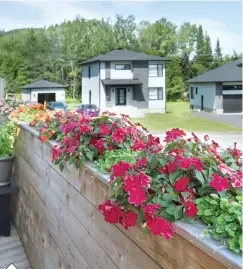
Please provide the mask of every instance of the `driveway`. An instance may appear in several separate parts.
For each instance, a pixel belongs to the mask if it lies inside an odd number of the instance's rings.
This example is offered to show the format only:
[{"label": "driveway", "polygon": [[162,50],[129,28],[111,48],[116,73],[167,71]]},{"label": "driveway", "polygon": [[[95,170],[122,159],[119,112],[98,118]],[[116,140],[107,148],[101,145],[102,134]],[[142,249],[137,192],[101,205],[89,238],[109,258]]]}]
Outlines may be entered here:
[{"label": "driveway", "polygon": [[192,112],[192,115],[199,117],[206,118],[211,120],[215,120],[222,123],[235,126],[241,128],[242,128],[242,114],[228,114],[218,115],[213,113],[205,112]]}]

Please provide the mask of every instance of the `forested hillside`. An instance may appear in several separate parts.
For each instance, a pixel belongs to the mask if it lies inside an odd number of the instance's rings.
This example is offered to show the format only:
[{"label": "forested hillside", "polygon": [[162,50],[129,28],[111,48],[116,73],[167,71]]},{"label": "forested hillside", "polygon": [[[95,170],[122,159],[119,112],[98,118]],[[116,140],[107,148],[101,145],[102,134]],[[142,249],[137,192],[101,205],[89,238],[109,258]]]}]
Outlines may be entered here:
[{"label": "forested hillside", "polygon": [[171,57],[172,61],[167,66],[167,96],[169,100],[174,100],[181,97],[186,90],[186,80],[201,73],[221,65],[226,61],[229,61],[238,55],[234,52],[230,55],[222,55],[219,39],[217,44],[211,44],[210,38],[200,24],[199,26],[186,22],[179,26],[176,25],[164,18],[162,18],[154,23],[143,21],[137,24],[133,15],[125,18],[117,14],[116,20],[112,22],[108,19],[98,20],[88,20],[78,17],[74,20],[65,22],[59,25],[38,29],[27,29],[15,30],[8,32],[0,31],[0,77],[7,79],[7,92],[19,92],[21,86],[36,80],[45,78],[60,83],[70,85],[68,94],[72,97],[80,98],[81,90],[81,62],[96,55],[110,51],[119,47],[131,50],[140,51],[155,55]]}]

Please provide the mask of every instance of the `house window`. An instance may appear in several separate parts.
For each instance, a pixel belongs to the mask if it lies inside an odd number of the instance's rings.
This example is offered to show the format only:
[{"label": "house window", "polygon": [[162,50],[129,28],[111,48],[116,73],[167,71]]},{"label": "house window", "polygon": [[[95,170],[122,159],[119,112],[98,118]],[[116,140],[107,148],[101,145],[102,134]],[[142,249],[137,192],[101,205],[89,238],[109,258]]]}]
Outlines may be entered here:
[{"label": "house window", "polygon": [[137,89],[133,88],[132,89],[132,100],[135,101],[136,101],[136,95],[135,90]]},{"label": "house window", "polygon": [[92,93],[90,89],[89,91],[89,104],[91,104],[92,97]]},{"label": "house window", "polygon": [[115,66],[115,70],[131,70],[131,64],[116,64]]},{"label": "house window", "polygon": [[194,99],[194,87],[191,87],[191,93],[190,96],[191,94],[191,99]]},{"label": "house window", "polygon": [[106,90],[106,101],[109,102],[111,101],[111,90],[112,89],[108,88]]},{"label": "house window", "polygon": [[90,80],[91,77],[91,66],[89,66],[88,69],[88,76]]},{"label": "house window", "polygon": [[196,87],[195,89],[195,93],[197,96],[198,92],[198,87]]},{"label": "house window", "polygon": [[161,64],[149,64],[149,77],[162,77],[163,75],[163,65]]},{"label": "house window", "polygon": [[223,90],[242,90],[242,85],[223,85]]},{"label": "house window", "polygon": [[149,100],[163,100],[163,89],[162,87],[160,88],[149,88]]}]

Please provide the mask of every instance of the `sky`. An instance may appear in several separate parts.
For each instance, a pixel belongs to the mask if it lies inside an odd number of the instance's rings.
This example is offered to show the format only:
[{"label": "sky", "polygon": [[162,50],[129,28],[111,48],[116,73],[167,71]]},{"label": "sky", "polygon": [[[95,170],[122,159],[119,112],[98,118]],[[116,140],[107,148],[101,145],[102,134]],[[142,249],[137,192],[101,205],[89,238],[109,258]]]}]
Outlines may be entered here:
[{"label": "sky", "polygon": [[116,13],[124,16],[133,15],[136,17],[136,21],[147,20],[153,22],[163,17],[178,25],[187,22],[201,24],[211,38],[213,50],[219,37],[224,54],[231,54],[234,49],[237,53],[242,52],[242,5],[241,1],[201,1],[197,0],[191,1],[163,1],[165,0],[157,1],[150,0],[138,1],[130,1],[126,0],[118,1],[115,0],[111,1],[50,1],[0,1],[0,29],[9,30],[20,28],[33,27],[41,27],[53,25],[63,22],[65,20],[71,20],[78,16],[89,19],[96,18],[109,18],[114,19]]}]

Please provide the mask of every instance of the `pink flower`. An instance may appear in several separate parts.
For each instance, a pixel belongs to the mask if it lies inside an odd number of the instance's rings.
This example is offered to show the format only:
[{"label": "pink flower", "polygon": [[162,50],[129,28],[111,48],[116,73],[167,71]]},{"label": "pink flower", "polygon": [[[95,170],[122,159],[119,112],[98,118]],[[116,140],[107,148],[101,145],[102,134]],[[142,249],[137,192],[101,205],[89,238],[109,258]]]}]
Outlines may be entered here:
[{"label": "pink flower", "polygon": [[214,179],[210,182],[210,186],[214,188],[219,192],[226,190],[229,188],[229,183],[227,179],[222,177],[217,174],[213,174],[210,176]]},{"label": "pink flower", "polygon": [[205,135],[204,138],[205,141],[209,141],[210,139],[211,138],[207,135]]},{"label": "pink flower", "polygon": [[183,158],[179,163],[180,168],[184,170],[188,170],[191,166],[191,159],[189,158]]},{"label": "pink flower", "polygon": [[136,223],[138,216],[137,214],[130,210],[126,212],[121,219],[120,222],[124,227],[125,229],[129,229],[127,228],[132,227],[136,225]]},{"label": "pink flower", "polygon": [[177,128],[174,128],[172,129],[171,130],[166,132],[166,136],[164,140],[164,141],[168,143],[173,141],[177,139],[178,138],[180,138],[187,135],[186,134],[184,131]]},{"label": "pink flower", "polygon": [[225,164],[220,164],[218,167],[219,171],[224,174],[232,175],[234,173],[234,169],[233,169],[229,167]]},{"label": "pink flower", "polygon": [[135,151],[138,150],[143,151],[147,146],[145,142],[141,140],[137,139],[131,147],[131,149]]},{"label": "pink flower", "polygon": [[180,179],[175,182],[174,188],[176,192],[184,192],[187,188],[188,182],[189,184],[189,179],[185,177],[180,177]]},{"label": "pink flower", "polygon": [[188,217],[193,218],[194,218],[198,211],[198,209],[195,203],[190,201],[186,201],[186,205],[185,203],[186,208],[185,213]]},{"label": "pink flower", "polygon": [[234,145],[234,149],[232,151],[232,157],[241,157],[242,155],[242,151],[236,148],[236,144],[237,144],[235,141]]},{"label": "pink flower", "polygon": [[97,149],[98,150],[100,155],[103,155],[105,150],[104,143],[105,141],[101,139],[99,139],[99,141],[98,139],[94,145]]},{"label": "pink flower", "polygon": [[112,166],[112,176],[117,177],[123,177],[132,166],[132,164],[125,162],[121,161],[117,164]]},{"label": "pink flower", "polygon": [[193,136],[195,142],[200,142],[200,139],[198,138],[194,132],[192,132],[192,136]]},{"label": "pink flower", "polygon": [[130,189],[129,192],[130,197],[129,197],[128,201],[130,204],[134,204],[136,207],[139,206],[139,205],[147,200],[147,197],[145,191],[141,188],[137,188],[135,189]]}]

